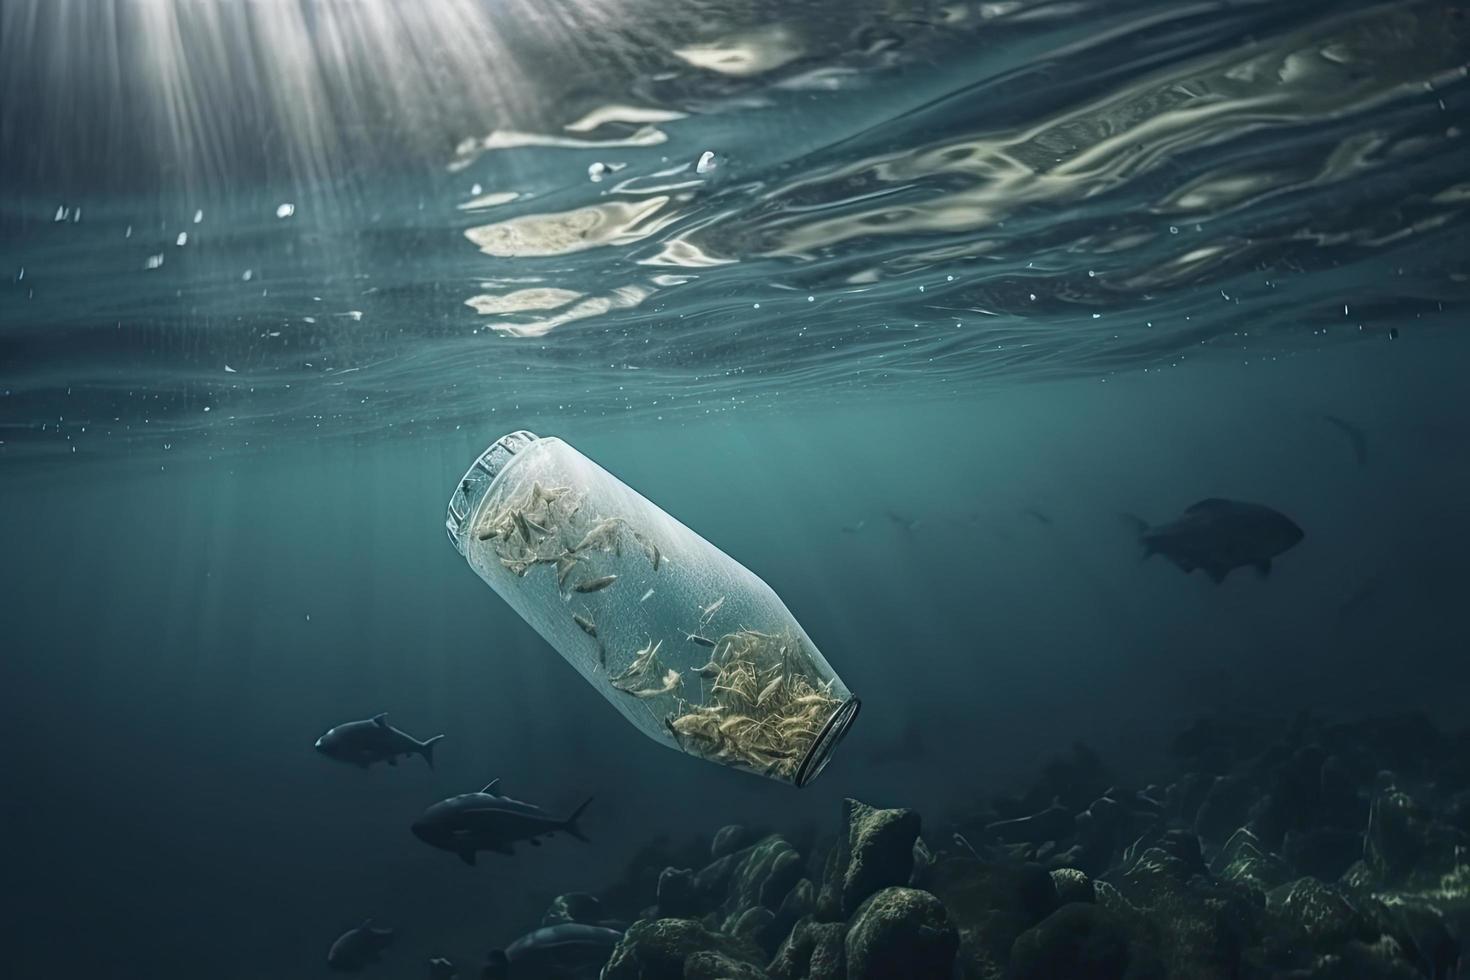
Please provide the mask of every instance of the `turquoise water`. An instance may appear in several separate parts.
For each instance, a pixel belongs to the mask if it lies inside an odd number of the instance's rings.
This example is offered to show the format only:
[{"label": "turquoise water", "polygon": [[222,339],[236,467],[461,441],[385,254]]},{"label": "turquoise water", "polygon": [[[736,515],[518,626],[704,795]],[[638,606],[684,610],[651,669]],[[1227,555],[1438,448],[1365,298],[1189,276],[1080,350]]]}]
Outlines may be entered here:
[{"label": "turquoise water", "polygon": [[[711,5],[673,12],[618,5],[9,3],[0,12],[0,636],[0,729],[13,749],[4,861],[14,891],[32,898],[9,950],[17,977],[318,974],[330,940],[371,913],[401,929],[393,967],[412,974],[436,950],[467,964],[534,926],[551,895],[606,886],[658,837],[680,842],[736,820],[817,836],[846,795],[920,808],[931,827],[1082,740],[1131,774],[1159,765],[1167,737],[1198,716],[1415,711],[1463,725],[1469,406],[1465,396],[1467,21],[1449,4],[959,4],[907,10]],[[766,579],[865,705],[822,779],[801,792],[678,756],[634,732],[470,571],[443,539],[443,509],[465,468],[490,441],[518,427],[564,438]],[[1156,559],[1141,564],[1119,512],[1161,522],[1211,495],[1264,501],[1308,532],[1265,581],[1239,571],[1218,588]],[[590,792],[589,847],[565,840],[472,870],[424,847],[406,829],[424,805],[500,777],[510,792],[564,813]],[[416,736],[447,732],[432,773],[416,760],[365,774],[321,760],[310,745],[329,725],[383,711]],[[1364,461],[1326,415],[1348,420],[1368,440]]]}]

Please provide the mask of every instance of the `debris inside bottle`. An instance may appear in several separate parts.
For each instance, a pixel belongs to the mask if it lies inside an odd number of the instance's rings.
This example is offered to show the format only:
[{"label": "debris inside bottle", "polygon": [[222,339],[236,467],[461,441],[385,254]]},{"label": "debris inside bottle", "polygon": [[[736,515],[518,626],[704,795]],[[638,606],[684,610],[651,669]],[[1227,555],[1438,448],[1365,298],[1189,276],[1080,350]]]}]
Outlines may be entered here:
[{"label": "debris inside bottle", "polygon": [[744,629],[715,640],[710,662],[694,672],[710,683],[704,704],[681,702],[679,712],[666,718],[666,725],[688,751],[722,763],[746,767],[784,779],[791,779],[825,724],[843,702],[832,694],[830,682],[820,682],[808,667],[797,638]]},{"label": "debris inside bottle", "polygon": [[[545,469],[535,477],[503,481],[486,499],[468,538],[479,543],[476,561],[484,574],[512,590],[527,589],[553,618],[568,617],[588,640],[577,640],[576,664],[617,703],[645,718],[654,731],[688,754],[784,780],[796,781],[823,731],[850,695],[780,606],[771,613],[722,581],[712,589],[705,569],[677,547],[683,540],[655,523],[639,521],[637,507],[610,511],[600,486],[578,482],[575,472],[552,475],[551,482],[572,484],[544,487]],[[652,603],[654,575],[661,582],[658,601]],[[671,573],[670,546],[678,558]]]}]

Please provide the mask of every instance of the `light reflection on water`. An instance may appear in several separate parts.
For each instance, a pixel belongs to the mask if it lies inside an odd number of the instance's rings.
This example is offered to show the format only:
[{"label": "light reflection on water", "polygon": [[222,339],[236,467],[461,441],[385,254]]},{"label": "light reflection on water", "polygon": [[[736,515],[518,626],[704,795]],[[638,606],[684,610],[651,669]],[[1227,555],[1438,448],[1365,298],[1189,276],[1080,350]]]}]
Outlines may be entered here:
[{"label": "light reflection on water", "polygon": [[[1466,300],[1466,20],[1447,4],[1307,5],[960,3],[897,19],[863,8],[840,26],[828,8],[702,6],[693,14],[646,18],[609,4],[502,10],[455,0],[404,21],[388,7],[301,2],[302,17],[262,23],[240,8],[207,21],[190,5],[151,4],[144,21],[167,55],[141,66],[127,32],[109,49],[127,90],[152,85],[133,139],[109,129],[103,159],[87,162],[63,133],[22,144],[21,125],[70,98],[86,114],[86,86],[26,87],[75,63],[45,43],[18,69],[14,6],[7,7],[6,183],[3,204],[0,456],[170,445],[229,452],[322,431],[354,435],[433,430],[534,415],[686,417],[890,389],[903,394],[1171,366],[1189,357],[1264,357],[1386,336],[1390,326],[1455,316]],[[253,72],[279,73],[252,117],[228,88]]]}]

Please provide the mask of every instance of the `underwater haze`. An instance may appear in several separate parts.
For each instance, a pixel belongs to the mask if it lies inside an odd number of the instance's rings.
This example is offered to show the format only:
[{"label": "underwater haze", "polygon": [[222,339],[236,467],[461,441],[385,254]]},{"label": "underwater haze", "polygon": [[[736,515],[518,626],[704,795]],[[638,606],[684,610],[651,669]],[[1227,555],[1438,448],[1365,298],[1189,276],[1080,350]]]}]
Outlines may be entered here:
[{"label": "underwater haze", "polygon": [[[651,4],[640,0],[341,2],[334,0],[4,0],[0,23],[0,730],[9,751],[0,858],[12,903],[3,926],[5,977],[395,976],[797,979],[1470,977],[1470,563],[1470,333],[1470,17],[1461,3],[864,2]],[[445,539],[445,509],[484,448],[515,429],[564,439],[771,586],[863,707],[822,774],[804,789],[654,744],[487,585]],[[500,779],[498,792],[579,824],[466,864],[410,830],[429,806]],[[433,751],[359,769],[313,747],[329,728],[381,714]],[[577,923],[619,933],[575,949],[510,945],[539,926]],[[387,946],[327,962],[333,943],[371,918]]]}]

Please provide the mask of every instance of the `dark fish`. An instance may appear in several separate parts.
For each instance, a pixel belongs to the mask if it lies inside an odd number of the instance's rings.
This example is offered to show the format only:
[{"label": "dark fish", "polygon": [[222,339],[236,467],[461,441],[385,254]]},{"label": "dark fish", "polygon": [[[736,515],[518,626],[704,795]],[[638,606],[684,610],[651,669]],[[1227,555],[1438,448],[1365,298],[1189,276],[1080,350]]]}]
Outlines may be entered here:
[{"label": "dark fish", "polygon": [[487,980],[549,980],[597,975],[597,971],[607,962],[623,934],[619,930],[581,923],[563,923],[537,929],[519,938],[503,950],[494,950],[489,955],[481,977]]},{"label": "dark fish", "polygon": [[421,755],[433,769],[433,746],[446,736],[440,734],[421,742],[404,732],[388,725],[386,713],[381,713],[368,720],[345,723],[331,729],[316,741],[315,748],[330,758],[367,768],[374,762],[384,761],[396,766],[398,757],[415,754]]},{"label": "dark fish", "polygon": [[1050,526],[1054,523],[1050,516],[1036,508],[1026,508],[1023,512],[1043,525]]},{"label": "dark fish", "polygon": [[605,575],[598,577],[581,581],[574,585],[574,591],[581,593],[592,593],[609,587],[617,581],[618,575]]},{"label": "dark fish", "polygon": [[1136,532],[1143,547],[1145,558],[1157,553],[1171,560],[1186,573],[1202,568],[1218,585],[1233,568],[1251,566],[1263,577],[1269,574],[1273,558],[1295,546],[1304,536],[1302,529],[1286,516],[1268,506],[1210,497],[1189,507],[1180,518],[1167,524],[1152,527],[1137,517],[1123,515]]},{"label": "dark fish", "polygon": [[382,951],[392,944],[395,930],[373,928],[373,918],[368,918],[359,927],[347,931],[334,942],[328,953],[327,962],[329,969],[339,972],[357,973],[370,964],[380,961]]},{"label": "dark fish", "polygon": [[1365,433],[1356,425],[1344,419],[1330,415],[1323,415],[1324,419],[1344,433],[1351,445],[1359,466],[1366,465],[1368,457],[1367,440]]},{"label": "dark fish", "polygon": [[598,634],[597,628],[595,624],[591,619],[580,613],[573,613],[573,619],[577,626],[590,637],[597,638]]},{"label": "dark fish", "polygon": [[524,840],[538,847],[542,838],[560,831],[587,842],[576,822],[591,800],[590,796],[565,819],[553,818],[539,807],[499,795],[497,778],[479,792],[452,797],[430,806],[412,825],[412,832],[430,846],[455,853],[467,864],[474,865],[479,850],[512,855],[514,842]]},{"label": "dark fish", "polygon": [[902,526],[904,530],[911,533],[919,526],[921,520],[917,519],[911,520],[896,512],[889,510],[886,515],[892,522]]}]

